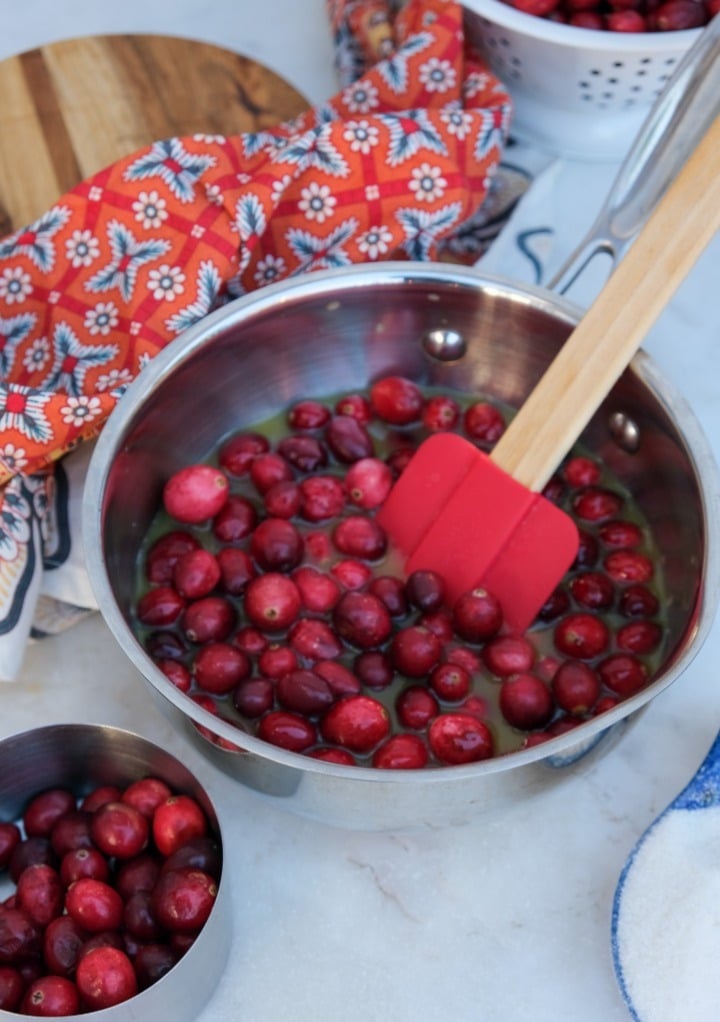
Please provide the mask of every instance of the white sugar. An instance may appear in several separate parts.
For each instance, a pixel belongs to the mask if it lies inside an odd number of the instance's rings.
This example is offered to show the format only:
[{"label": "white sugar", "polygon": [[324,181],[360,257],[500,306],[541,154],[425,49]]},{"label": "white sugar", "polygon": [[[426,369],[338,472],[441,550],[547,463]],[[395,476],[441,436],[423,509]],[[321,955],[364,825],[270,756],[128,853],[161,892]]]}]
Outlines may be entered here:
[{"label": "white sugar", "polygon": [[720,1016],[720,823],[720,807],[697,810],[673,810],[660,820],[640,847],[626,876],[620,897],[616,930],[617,952],[626,994],[639,1022],[715,1022]]}]

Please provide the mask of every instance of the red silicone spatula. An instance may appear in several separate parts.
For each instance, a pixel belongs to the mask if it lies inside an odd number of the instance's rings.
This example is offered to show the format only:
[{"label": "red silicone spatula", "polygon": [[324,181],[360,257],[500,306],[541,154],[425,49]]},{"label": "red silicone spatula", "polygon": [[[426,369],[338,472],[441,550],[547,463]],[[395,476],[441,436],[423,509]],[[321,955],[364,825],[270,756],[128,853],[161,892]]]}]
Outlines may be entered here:
[{"label": "red silicone spatula", "polygon": [[455,434],[437,434],[421,444],[377,515],[390,540],[405,558],[406,572],[429,568],[444,577],[449,603],[467,589],[482,584],[501,600],[507,625],[520,631],[528,627],[575,557],[578,537],[572,520],[539,493],[644,340],[649,329],[720,225],[720,116],[716,118],[675,179],[599,295],[506,430],[489,457]]}]

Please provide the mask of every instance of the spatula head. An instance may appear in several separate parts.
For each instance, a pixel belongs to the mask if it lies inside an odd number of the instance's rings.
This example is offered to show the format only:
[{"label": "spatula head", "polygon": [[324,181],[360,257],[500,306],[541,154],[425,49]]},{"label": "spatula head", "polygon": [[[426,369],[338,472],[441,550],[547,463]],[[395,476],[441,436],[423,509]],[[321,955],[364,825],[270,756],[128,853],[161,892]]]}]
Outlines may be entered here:
[{"label": "spatula head", "polygon": [[404,559],[407,575],[417,570],[434,570],[444,579],[448,605],[452,605],[461,594],[479,585],[493,592],[501,602],[506,623],[512,630],[525,631],[576,557],[579,541],[576,527],[571,518],[551,502],[518,483],[473,444],[453,433],[438,433],[421,443],[378,513],[378,522]]}]

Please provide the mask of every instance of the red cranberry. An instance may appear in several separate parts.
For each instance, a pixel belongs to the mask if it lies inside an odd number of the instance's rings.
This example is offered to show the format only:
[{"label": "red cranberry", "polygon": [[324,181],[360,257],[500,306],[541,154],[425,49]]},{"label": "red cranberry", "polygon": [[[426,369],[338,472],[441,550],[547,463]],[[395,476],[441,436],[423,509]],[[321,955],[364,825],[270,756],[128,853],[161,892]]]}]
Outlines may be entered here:
[{"label": "red cranberry", "polygon": [[578,535],[578,550],[572,568],[591,568],[597,561],[599,551],[598,542],[595,536],[585,530],[580,529]]},{"label": "red cranberry", "polygon": [[12,880],[15,884],[23,870],[35,863],[43,863],[53,866],[57,864],[56,855],[52,846],[51,840],[45,837],[29,837],[22,840],[16,847],[11,856],[8,869]]},{"label": "red cranberry", "polygon": [[340,587],[335,579],[330,575],[308,565],[304,565],[298,568],[292,576],[298,588],[304,608],[312,613],[325,614],[332,610],[341,595]]},{"label": "red cranberry", "polygon": [[41,948],[41,931],[24,910],[2,905],[0,909],[0,964],[11,964],[15,962],[34,957]]},{"label": "red cranberry", "polygon": [[163,932],[154,916],[151,903],[152,893],[145,891],[135,891],[125,902],[123,920],[124,930],[133,937],[143,941],[151,941],[160,938]]},{"label": "red cranberry", "polygon": [[430,433],[455,429],[460,417],[460,407],[454,399],[446,395],[434,395],[427,399],[422,414],[422,424]]},{"label": "red cranberry", "polygon": [[267,515],[274,518],[290,519],[299,514],[302,504],[302,495],[298,483],[293,480],[286,480],[274,484],[264,495],[264,502]]},{"label": "red cranberry", "polygon": [[556,474],[546,483],[542,490],[542,495],[549,501],[557,505],[561,503],[566,490],[566,485],[562,477]]},{"label": "red cranberry", "polygon": [[229,483],[224,473],[218,468],[202,464],[196,464],[182,468],[171,476],[166,483],[163,490],[163,503],[168,514],[177,521],[185,523],[198,524],[214,517],[226,502],[229,491]]},{"label": "red cranberry", "polygon": [[80,1009],[80,1003],[77,985],[66,976],[44,975],[32,981],[25,992],[22,1001],[21,1010],[23,1014],[31,1016],[48,1017],[70,1016],[77,1014]]},{"label": "red cranberry", "polygon": [[599,522],[615,516],[622,507],[622,498],[617,494],[602,487],[590,486],[580,491],[573,499],[572,505],[575,515],[580,519],[591,522]]},{"label": "red cranberry", "polygon": [[601,474],[601,470],[599,465],[591,459],[584,456],[574,456],[566,464],[562,473],[565,480],[569,485],[575,488],[584,487],[595,485],[599,482]]},{"label": "red cranberry", "polygon": [[390,658],[384,653],[378,650],[365,650],[356,657],[353,664],[356,675],[365,686],[374,689],[382,689],[388,687],[392,682],[395,675]]},{"label": "red cranberry", "polygon": [[94,813],[101,806],[108,802],[121,800],[122,790],[116,786],[110,784],[97,786],[86,795],[81,802],[80,809],[87,814]]},{"label": "red cranberry", "polygon": [[274,686],[270,679],[259,677],[254,677],[241,682],[236,689],[233,696],[233,702],[236,709],[244,716],[252,719],[260,717],[272,708],[274,701]]},{"label": "red cranberry", "polygon": [[107,803],[98,809],[92,818],[90,825],[91,836],[96,846],[107,855],[123,859],[136,856],[146,847],[149,835],[149,827],[147,819],[135,806],[121,801]]},{"label": "red cranberry", "polygon": [[441,608],[432,612],[422,614],[417,623],[433,632],[444,643],[449,643],[455,634],[454,629],[454,625],[452,616],[446,608]]},{"label": "red cranberry", "polygon": [[20,830],[16,824],[9,822],[0,822],[0,870],[5,869],[8,865],[15,849],[19,844],[21,840],[21,834]]},{"label": "red cranberry", "polygon": [[297,654],[290,646],[279,643],[272,643],[258,656],[257,665],[259,671],[262,676],[272,680],[277,680],[285,674],[300,667]]},{"label": "red cranberry", "polygon": [[314,400],[306,400],[295,403],[288,412],[288,423],[291,428],[297,430],[312,430],[321,428],[329,421],[330,415],[329,409],[319,402]]},{"label": "red cranberry", "polygon": [[330,570],[332,576],[339,584],[342,589],[354,591],[367,588],[373,577],[372,569],[365,563],[355,558],[345,558],[332,565]]},{"label": "red cranberry", "polygon": [[659,602],[656,596],[644,586],[639,584],[632,584],[623,589],[619,599],[618,608],[623,617],[651,617],[659,611]]},{"label": "red cranberry", "polygon": [[[660,5],[654,13],[654,20],[655,28],[659,31],[675,31],[686,30],[702,26],[708,20],[702,5],[691,0],[666,0],[666,2]],[[632,29],[628,28],[627,31],[638,31],[638,29]],[[645,30],[643,26],[639,31]]]},{"label": "red cranberry", "polygon": [[257,523],[258,517],[255,507],[248,499],[239,495],[231,494],[223,507],[213,520],[212,529],[213,535],[222,543],[235,543],[239,542],[251,534]]},{"label": "red cranberry", "polygon": [[583,662],[570,660],[562,663],[554,675],[552,681],[552,690],[556,701],[561,710],[575,716],[581,716],[591,711],[600,696],[601,686],[597,673],[589,666]]},{"label": "red cranberry", "polygon": [[349,415],[366,425],[372,420],[372,408],[368,400],[362,394],[347,394],[336,402],[334,410],[337,415]]},{"label": "red cranberry", "polygon": [[319,522],[335,517],[341,513],[345,504],[345,496],[342,484],[337,477],[329,475],[318,475],[302,479],[299,484],[301,499],[301,516],[308,521]]},{"label": "red cranberry", "polygon": [[654,566],[650,558],[636,550],[615,550],[607,555],[604,561],[604,566],[609,576],[616,581],[621,582],[646,583],[652,579],[654,572]]},{"label": "red cranberry", "polygon": [[487,701],[481,697],[474,694],[470,694],[462,702],[457,710],[471,715],[477,717],[481,720],[487,718],[489,711],[489,706]]},{"label": "red cranberry", "polygon": [[564,588],[558,586],[549,596],[539,611],[537,616],[539,621],[546,623],[557,619],[567,612],[570,606],[570,600],[568,595]]},{"label": "red cranberry", "polygon": [[55,824],[62,816],[76,808],[76,799],[72,792],[64,788],[51,788],[31,798],[23,813],[23,824],[27,837],[49,837]]},{"label": "red cranberry", "polygon": [[0,1009],[10,1012],[14,1012],[20,1003],[25,987],[25,983],[19,971],[15,968],[8,966],[0,966]]},{"label": "red cranberry", "polygon": [[19,876],[15,893],[15,906],[25,912],[38,927],[43,928],[54,918],[60,915],[63,909],[64,891],[60,876],[56,869],[44,863],[36,863],[26,868]]},{"label": "red cranberry", "polygon": [[375,752],[372,759],[372,766],[381,769],[420,769],[426,766],[428,761],[428,752],[426,744],[419,736],[411,734],[396,734],[388,738]]},{"label": "red cranberry", "polygon": [[390,721],[388,713],[384,706],[376,700],[366,695],[348,696],[333,704],[321,720],[321,732],[325,741],[347,748],[356,753],[367,753],[389,735]]},{"label": "red cranberry", "polygon": [[384,603],[371,593],[347,592],[340,598],[333,611],[333,624],[338,635],[354,646],[360,649],[370,649],[380,646],[389,636],[392,630],[392,625],[389,613]]},{"label": "red cranberry", "polygon": [[247,655],[235,646],[225,642],[209,643],[197,652],[194,660],[193,669],[196,682],[201,689],[216,695],[225,695],[234,689],[238,683],[246,678],[251,673],[251,663]]},{"label": "red cranberry", "polygon": [[427,674],[436,666],[439,661],[442,650],[442,643],[434,633],[421,626],[414,625],[398,630],[392,638],[389,653],[391,661],[396,670],[408,677],[421,677]]},{"label": "red cranberry", "polygon": [[283,481],[289,481],[293,479],[293,470],[288,461],[276,452],[269,451],[257,456],[250,465],[250,478],[257,491],[262,495],[268,492],[272,486]]},{"label": "red cranberry", "polygon": [[219,453],[219,461],[221,466],[232,475],[240,477],[246,474],[255,458],[259,455],[267,452],[270,447],[268,439],[260,434],[251,432],[238,434],[225,442],[221,447]]},{"label": "red cranberry", "polygon": [[617,520],[605,523],[598,529],[598,534],[603,544],[607,547],[616,549],[621,548],[631,548],[639,546],[643,540],[642,530],[634,523],[627,521]]},{"label": "red cranberry", "polygon": [[350,669],[339,662],[334,660],[320,660],[313,665],[313,671],[325,680],[336,698],[349,695],[359,694],[361,690],[361,681]]},{"label": "red cranberry", "polygon": [[168,659],[162,659],[156,664],[172,684],[181,691],[185,693],[189,692],[192,684],[192,677],[187,667],[179,661]]},{"label": "red cranberry", "polygon": [[232,640],[235,645],[249,656],[258,656],[268,647],[269,643],[268,637],[263,634],[260,630],[252,626],[248,625],[238,629]]},{"label": "red cranberry", "polygon": [[393,476],[390,467],[383,461],[378,458],[361,458],[350,466],[345,477],[345,486],[350,502],[366,510],[378,508],[385,500],[393,486]]},{"label": "red cranberry", "polygon": [[187,648],[183,641],[176,633],[166,630],[159,630],[151,633],[145,641],[145,647],[150,657],[156,661],[170,659],[181,660],[187,652]]},{"label": "red cranberry", "polygon": [[[605,23],[601,15],[595,12],[591,11],[580,10],[570,16],[567,23],[576,27],[590,29],[600,31],[605,28]],[[530,736],[534,738],[539,736]]]},{"label": "red cranberry", "polygon": [[394,479],[398,478],[402,473],[414,454],[414,448],[408,445],[406,445],[392,451],[386,458],[386,462],[390,468]]},{"label": "red cranberry", "polygon": [[165,800],[155,811],[152,821],[152,833],[155,844],[160,853],[165,856],[170,856],[183,844],[192,839],[205,836],[208,830],[207,818],[198,802],[189,795],[177,794]]},{"label": "red cranberry", "polygon": [[487,645],[483,651],[483,660],[488,669],[497,676],[502,677],[529,671],[535,661],[535,650],[532,644],[525,636],[510,634],[496,636]]},{"label": "red cranberry", "polygon": [[461,666],[450,663],[443,663],[434,668],[430,676],[430,686],[438,697],[446,701],[459,701],[465,698],[470,692],[471,678],[467,671]]},{"label": "red cranberry", "polygon": [[463,417],[463,429],[468,437],[486,447],[490,447],[494,445],[506,429],[504,419],[500,411],[494,406],[486,402],[476,402],[467,408]]},{"label": "red cranberry", "polygon": [[179,868],[197,868],[209,874],[219,880],[222,863],[222,852],[219,842],[213,837],[208,835],[191,838],[185,842],[173,853],[164,860],[161,867],[163,873]]},{"label": "red cranberry", "polygon": [[299,435],[289,435],[280,440],[276,451],[301,473],[305,474],[314,472],[327,464],[327,452],[325,448],[315,437]]},{"label": "red cranberry", "polygon": [[280,631],[286,629],[297,617],[301,608],[301,598],[298,588],[291,578],[276,572],[271,572],[252,579],[248,585],[245,595],[244,606],[247,616],[254,625],[264,631]]},{"label": "red cranberry", "polygon": [[324,436],[329,449],[337,460],[345,464],[351,464],[362,459],[374,456],[374,446],[372,438],[365,425],[352,416],[342,415],[333,415],[325,428]]},{"label": "red cranberry", "polygon": [[43,936],[43,957],[48,968],[51,972],[68,977],[74,975],[81,949],[87,937],[86,932],[68,915],[60,915],[50,921],[45,930]]},{"label": "red cranberry", "polygon": [[220,581],[221,571],[217,559],[214,554],[203,548],[188,552],[181,556],[176,564],[173,579],[175,587],[182,597],[189,599],[195,599],[208,595]]},{"label": "red cranberry", "polygon": [[185,600],[172,586],[159,586],[150,590],[141,597],[137,605],[137,618],[143,624],[155,627],[167,626],[173,624],[182,613],[185,607]]},{"label": "red cranberry", "polygon": [[658,648],[663,636],[663,630],[657,623],[644,620],[639,620],[628,623],[619,629],[616,636],[616,644],[619,650],[639,654],[648,654]]},{"label": "red cranberry", "polygon": [[289,710],[311,716],[321,713],[329,707],[334,701],[334,695],[327,681],[313,671],[305,669],[298,669],[285,674],[277,682],[277,694],[280,704]]},{"label": "red cranberry", "polygon": [[644,664],[633,655],[628,653],[617,653],[611,655],[599,663],[597,669],[603,684],[622,699],[632,695],[644,688],[648,680],[648,671]]},{"label": "red cranberry", "polygon": [[134,996],[138,991],[136,975],[132,963],[124,952],[115,947],[95,947],[84,955],[78,965],[76,976],[76,982],[83,1004],[91,1011],[101,1010],[123,1002]]},{"label": "red cranberry", "polygon": [[107,858],[94,848],[78,848],[65,853],[60,863],[59,871],[62,884],[67,887],[76,880],[85,877],[89,877],[106,882],[109,878],[110,873]]},{"label": "red cranberry", "polygon": [[380,599],[386,607],[392,617],[401,617],[408,612],[408,603],[404,583],[400,579],[390,576],[374,576],[368,584],[368,592]]},{"label": "red cranberry", "polygon": [[150,943],[139,947],[132,962],[136,975],[139,989],[144,990],[151,986],[168,973],[178,960],[178,955],[170,946],[160,943]]},{"label": "red cranberry", "polygon": [[225,547],[217,552],[217,560],[220,570],[222,588],[230,595],[237,596],[244,592],[249,582],[256,574],[251,558],[245,551],[235,547]]},{"label": "red cranberry", "polygon": [[117,930],[122,923],[123,909],[123,901],[117,891],[107,883],[89,878],[81,878],[66,891],[65,907],[68,913],[80,927],[90,932],[100,932],[106,930]]},{"label": "red cranberry", "polygon": [[257,736],[266,742],[293,752],[303,752],[316,742],[317,737],[314,725],[304,716],[285,710],[272,710],[262,717],[258,725]]},{"label": "red cranberry", "polygon": [[482,666],[482,659],[478,652],[467,647],[461,646],[452,646],[447,649],[445,654],[447,662],[462,667],[465,671],[471,675],[479,671]]},{"label": "red cranberry", "polygon": [[610,11],[605,16],[604,23],[607,30],[615,32],[643,33],[646,29],[645,20],[640,12],[629,9],[624,10]]},{"label": "red cranberry", "polygon": [[201,870],[190,868],[182,868],[162,873],[151,897],[151,904],[154,915],[159,923],[164,929],[175,932],[196,932],[206,922],[215,903],[218,889],[215,879]]},{"label": "red cranberry", "polygon": [[132,858],[120,861],[117,865],[115,875],[115,887],[125,902],[136,891],[151,891],[156,884],[160,871],[160,858],[153,852],[144,852]]},{"label": "red cranberry", "polygon": [[354,766],[356,762],[355,758],[348,750],[330,747],[318,747],[308,752],[307,755],[312,758],[340,765]]},{"label": "red cranberry", "polygon": [[398,719],[402,726],[416,730],[424,730],[427,725],[439,712],[439,704],[433,695],[423,685],[410,685],[399,694],[395,707]]},{"label": "red cranberry", "polygon": [[342,651],[341,643],[328,625],[319,619],[301,618],[292,626],[288,635],[288,640],[293,649],[301,656],[311,661],[322,660],[332,660],[339,656]]},{"label": "red cranberry", "polygon": [[439,762],[450,765],[459,765],[487,759],[493,755],[494,745],[492,733],[486,723],[471,715],[463,713],[446,713],[435,717],[428,726],[428,740],[431,751]]},{"label": "red cranberry", "polygon": [[385,533],[375,519],[359,515],[350,515],[341,520],[335,527],[332,534],[333,543],[340,552],[348,556],[371,561],[379,559],[384,555],[387,545],[387,539]]},{"label": "red cranberry", "polygon": [[576,602],[586,609],[599,610],[607,609],[613,604],[615,591],[612,581],[605,574],[595,571],[590,571],[577,574],[569,583],[570,590]]},{"label": "red cranberry", "polygon": [[253,532],[250,549],[253,557],[264,570],[282,572],[290,571],[300,563],[303,553],[303,539],[295,525],[285,519],[275,518],[267,518],[260,523]]},{"label": "red cranberry", "polygon": [[597,716],[614,708],[619,704],[618,698],[609,696],[600,697],[593,710],[593,716]]},{"label": "red cranberry", "polygon": [[480,586],[460,595],[453,606],[452,610],[454,629],[459,636],[469,642],[485,642],[498,634],[503,622],[503,615],[500,603],[496,596]]},{"label": "red cranberry", "polygon": [[399,376],[387,376],[372,384],[370,391],[370,403],[376,415],[382,420],[393,425],[406,425],[418,421],[421,417],[424,404],[424,398],[420,389],[412,380]]},{"label": "red cranberry", "polygon": [[236,613],[232,604],[225,597],[208,596],[193,602],[186,609],[182,618],[182,627],[185,635],[192,643],[203,644],[209,642],[222,641],[229,636],[235,624],[236,618]]},{"label": "red cranberry", "polygon": [[552,693],[546,684],[536,675],[529,673],[521,673],[505,679],[501,686],[499,700],[500,709],[505,719],[511,726],[523,730],[532,730],[544,727],[551,719],[554,709],[554,702]]},{"label": "red cranberry", "polygon": [[414,607],[424,612],[432,612],[438,610],[443,604],[445,593],[445,586],[442,577],[434,571],[428,570],[418,570],[411,573],[408,577],[405,584],[405,590],[409,603]]},{"label": "red cranberry", "polygon": [[558,651],[568,656],[589,660],[603,653],[609,647],[610,637],[608,628],[602,619],[587,613],[577,613],[569,615],[557,624],[554,631],[554,642]]}]

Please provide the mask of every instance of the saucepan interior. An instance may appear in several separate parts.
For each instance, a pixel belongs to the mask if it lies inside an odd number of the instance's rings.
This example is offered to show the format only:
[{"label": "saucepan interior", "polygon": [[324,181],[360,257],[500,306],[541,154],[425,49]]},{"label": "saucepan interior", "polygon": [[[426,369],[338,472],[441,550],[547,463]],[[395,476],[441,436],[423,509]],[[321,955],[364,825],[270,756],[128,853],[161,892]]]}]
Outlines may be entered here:
[{"label": "saucepan interior", "polygon": [[[273,415],[297,399],[355,390],[383,375],[397,372],[429,385],[480,393],[517,408],[533,387],[582,314],[574,305],[546,292],[445,264],[390,263],[316,273],[273,286],[228,304],[186,332],[148,366],[123,397],[96,444],[86,488],[84,528],[89,574],[108,625],[167,713],[220,769],[293,810],[335,824],[375,829],[463,820],[483,809],[524,798],[552,784],[612,746],[627,721],[684,671],[698,650],[713,619],[717,589],[716,510],[719,477],[711,454],[692,412],[647,356],[640,352],[594,416],[581,439],[627,485],[648,520],[661,547],[666,590],[668,639],[664,661],[650,686],[618,707],[543,745],[472,765],[414,772],[337,766],[276,748],[215,719],[178,690],[158,671],[133,634],[131,612],[139,547],[158,504],[163,483],[175,469],[207,456],[223,436]],[[239,753],[218,748],[199,735],[193,721],[241,747]]]}]

